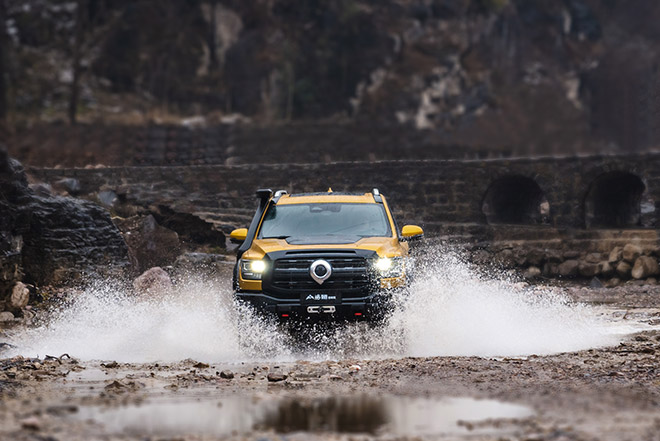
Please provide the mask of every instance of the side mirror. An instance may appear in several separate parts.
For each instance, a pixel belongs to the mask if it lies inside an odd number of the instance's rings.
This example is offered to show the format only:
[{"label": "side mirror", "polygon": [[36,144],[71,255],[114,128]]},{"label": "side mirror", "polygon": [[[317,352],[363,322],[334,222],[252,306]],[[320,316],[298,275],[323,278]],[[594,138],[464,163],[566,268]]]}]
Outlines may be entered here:
[{"label": "side mirror", "polygon": [[402,236],[403,240],[407,241],[418,240],[423,238],[424,233],[422,228],[418,226],[414,225],[407,225],[402,228]]},{"label": "side mirror", "polygon": [[234,229],[230,234],[230,240],[232,243],[239,244],[245,241],[246,237],[247,237],[248,229],[244,228]]}]

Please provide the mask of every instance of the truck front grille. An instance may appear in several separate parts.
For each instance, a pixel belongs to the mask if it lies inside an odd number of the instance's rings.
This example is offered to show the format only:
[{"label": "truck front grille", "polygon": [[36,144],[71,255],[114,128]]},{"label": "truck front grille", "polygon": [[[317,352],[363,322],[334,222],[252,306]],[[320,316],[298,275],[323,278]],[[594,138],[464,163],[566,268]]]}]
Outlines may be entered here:
[{"label": "truck front grille", "polygon": [[[301,256],[282,258],[274,261],[273,268],[269,284],[274,294],[281,294],[288,298],[297,298],[301,292],[317,292],[340,291],[343,298],[358,297],[365,296],[372,284],[367,260],[362,257],[345,257]],[[332,266],[332,275],[320,285],[312,279],[309,269],[313,262],[321,258],[325,260]]]}]

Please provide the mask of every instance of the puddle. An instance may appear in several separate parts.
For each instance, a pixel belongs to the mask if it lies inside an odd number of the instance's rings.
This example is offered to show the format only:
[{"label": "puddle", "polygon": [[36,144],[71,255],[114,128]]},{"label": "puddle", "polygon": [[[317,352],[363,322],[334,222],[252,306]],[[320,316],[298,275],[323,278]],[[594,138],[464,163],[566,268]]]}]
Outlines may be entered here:
[{"label": "puddle", "polygon": [[[526,418],[535,414],[529,407],[491,400],[480,400],[469,398],[424,399],[389,395],[359,395],[351,397],[333,396],[322,398],[291,397],[287,398],[252,398],[241,396],[230,397],[219,400],[187,401],[178,400],[158,401],[115,408],[85,407],[76,415],[75,419],[90,420],[102,425],[108,433],[139,435],[174,436],[197,434],[219,436],[257,431],[271,431],[282,434],[296,432],[366,433],[376,435],[382,433],[401,435],[439,435],[444,434],[459,435],[469,433],[462,422],[476,422],[492,419]],[[501,429],[491,426],[479,430],[501,433]]]}]

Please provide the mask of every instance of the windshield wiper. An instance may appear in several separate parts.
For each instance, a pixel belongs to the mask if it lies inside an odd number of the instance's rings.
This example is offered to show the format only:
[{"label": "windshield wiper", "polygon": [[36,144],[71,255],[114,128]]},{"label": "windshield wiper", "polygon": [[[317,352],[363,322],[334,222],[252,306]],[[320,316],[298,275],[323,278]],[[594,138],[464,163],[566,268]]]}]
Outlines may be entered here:
[{"label": "windshield wiper", "polygon": [[286,239],[292,236],[288,235],[281,235],[279,236],[270,236],[262,237],[262,239]]}]

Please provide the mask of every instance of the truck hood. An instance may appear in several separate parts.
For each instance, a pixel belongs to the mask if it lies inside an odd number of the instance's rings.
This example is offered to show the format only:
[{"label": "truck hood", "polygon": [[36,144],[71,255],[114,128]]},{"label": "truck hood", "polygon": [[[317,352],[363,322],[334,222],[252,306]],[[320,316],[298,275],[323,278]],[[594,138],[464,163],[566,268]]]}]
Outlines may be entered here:
[{"label": "truck hood", "polygon": [[[407,243],[402,244],[395,238],[372,237],[364,238],[354,241],[346,242],[346,240],[353,240],[343,237],[341,241],[335,240],[334,243],[306,243],[307,239],[303,238],[290,239],[291,243],[284,239],[255,239],[250,249],[243,254],[243,258],[248,259],[261,259],[268,253],[279,251],[304,250],[353,249],[358,249],[375,251],[380,257],[394,257],[406,255],[408,250]],[[313,242],[318,242],[319,238],[315,238]]]}]

